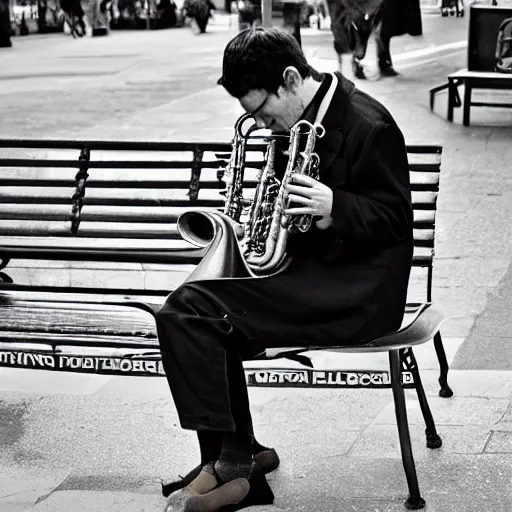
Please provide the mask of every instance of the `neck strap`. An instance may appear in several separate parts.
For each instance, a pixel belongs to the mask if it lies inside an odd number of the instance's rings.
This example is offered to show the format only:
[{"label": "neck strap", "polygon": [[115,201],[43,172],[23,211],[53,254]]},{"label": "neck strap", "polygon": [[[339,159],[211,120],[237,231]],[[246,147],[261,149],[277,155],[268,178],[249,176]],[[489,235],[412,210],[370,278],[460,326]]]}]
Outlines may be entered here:
[{"label": "neck strap", "polygon": [[333,73],[328,73],[332,76],[332,80],[328,90],[323,99],[318,110],[317,115],[315,120],[315,124],[321,124],[330,105],[336,89],[338,84],[338,80],[337,76]]}]

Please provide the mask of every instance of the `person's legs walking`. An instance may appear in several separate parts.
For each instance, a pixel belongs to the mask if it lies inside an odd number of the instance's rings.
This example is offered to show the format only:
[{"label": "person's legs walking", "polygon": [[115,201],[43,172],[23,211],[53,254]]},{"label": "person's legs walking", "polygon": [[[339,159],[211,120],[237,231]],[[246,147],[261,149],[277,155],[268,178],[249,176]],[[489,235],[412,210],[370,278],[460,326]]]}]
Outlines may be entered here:
[{"label": "person's legs walking", "polygon": [[382,23],[376,33],[376,41],[377,51],[378,65],[382,76],[394,76],[399,75],[393,67],[390,51],[390,45],[391,37],[383,27],[383,23]]}]

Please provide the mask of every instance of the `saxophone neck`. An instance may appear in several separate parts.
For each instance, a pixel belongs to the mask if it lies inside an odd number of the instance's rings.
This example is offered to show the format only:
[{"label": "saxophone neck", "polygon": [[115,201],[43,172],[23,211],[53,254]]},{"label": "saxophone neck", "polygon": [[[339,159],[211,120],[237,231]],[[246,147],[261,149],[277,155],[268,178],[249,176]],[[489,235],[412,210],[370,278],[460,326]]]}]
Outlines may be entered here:
[{"label": "saxophone neck", "polygon": [[276,144],[276,140],[271,139],[268,143],[265,155],[265,164],[262,170],[262,174],[260,176],[266,177],[271,176],[275,176],[275,168]]},{"label": "saxophone neck", "polygon": [[242,211],[243,201],[243,182],[245,170],[245,164],[247,140],[250,134],[257,126],[253,123],[244,134],[243,127],[246,121],[253,116],[249,114],[244,114],[236,121],[232,146],[232,150],[227,169],[225,174],[227,178],[227,186],[225,192],[226,198],[224,208],[224,213],[230,217],[236,222],[239,222]]}]

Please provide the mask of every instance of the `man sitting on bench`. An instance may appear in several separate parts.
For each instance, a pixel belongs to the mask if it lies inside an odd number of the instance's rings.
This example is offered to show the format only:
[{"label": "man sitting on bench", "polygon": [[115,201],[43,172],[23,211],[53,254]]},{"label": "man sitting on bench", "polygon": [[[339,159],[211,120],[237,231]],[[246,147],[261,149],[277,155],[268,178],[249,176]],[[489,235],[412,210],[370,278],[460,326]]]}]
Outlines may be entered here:
[{"label": "man sitting on bench", "polygon": [[[255,442],[242,362],[272,347],[358,345],[399,329],[403,317],[413,250],[413,219],[407,153],[403,135],[389,112],[379,102],[362,92],[340,74],[320,74],[313,70],[293,37],[276,29],[246,29],[233,38],[225,49],[220,84],[253,116],[259,128],[269,128],[275,134],[286,132],[300,119],[322,123],[326,134],[314,146],[320,160],[319,182],[309,176],[297,176],[285,187],[291,204],[284,212],[288,215],[309,215],[314,220],[308,232],[292,235],[287,250],[292,256],[291,264],[275,275],[257,278],[206,279],[186,282],[170,294],[156,318],[163,363],[182,428],[197,431],[201,455],[200,466],[165,490],[172,494],[166,511],[177,510],[211,512],[230,504],[233,510],[252,505],[273,503],[273,494],[264,475],[279,464],[275,452]],[[276,161],[277,177],[283,175]]]}]

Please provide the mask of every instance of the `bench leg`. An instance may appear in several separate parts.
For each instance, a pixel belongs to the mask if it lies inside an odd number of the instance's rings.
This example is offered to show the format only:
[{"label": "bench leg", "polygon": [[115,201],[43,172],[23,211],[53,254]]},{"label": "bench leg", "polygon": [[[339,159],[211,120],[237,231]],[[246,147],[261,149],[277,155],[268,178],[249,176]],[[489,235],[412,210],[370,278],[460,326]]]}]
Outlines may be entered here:
[{"label": "bench leg", "polygon": [[452,79],[449,79],[448,86],[448,98],[447,115],[447,119],[449,122],[453,122],[453,111],[456,101],[457,91],[457,87],[455,83]]},{"label": "bench leg", "polygon": [[447,379],[449,368],[440,332],[438,331],[434,337],[434,345],[439,363],[440,369],[440,375],[438,381],[440,385],[439,396],[444,398],[448,398],[453,396],[453,392],[448,384]]},{"label": "bench leg", "polygon": [[406,508],[413,510],[420,509],[425,507],[425,502],[420,494],[415,465],[413,457],[408,423],[404,392],[401,381],[401,360],[399,350],[390,350],[389,354],[390,372],[394,401],[402,459],[409,490],[409,496],[405,503]]},{"label": "bench leg", "polygon": [[428,448],[435,449],[442,446],[442,440],[436,430],[435,424],[428,402],[422,383],[418,366],[412,349],[408,348],[403,353],[404,363],[407,368],[413,375],[415,387],[417,393],[418,399],[426,427],[425,431],[426,437],[426,445]]},{"label": "bench leg", "polygon": [[446,83],[442,85],[431,89],[430,89],[429,93],[430,105],[430,110],[433,111],[435,98],[435,95],[439,92],[445,89],[449,88],[449,83]]},{"label": "bench leg", "polygon": [[463,116],[463,125],[465,126],[469,126],[470,124],[470,109],[471,105],[472,87],[466,81],[464,97]]}]

